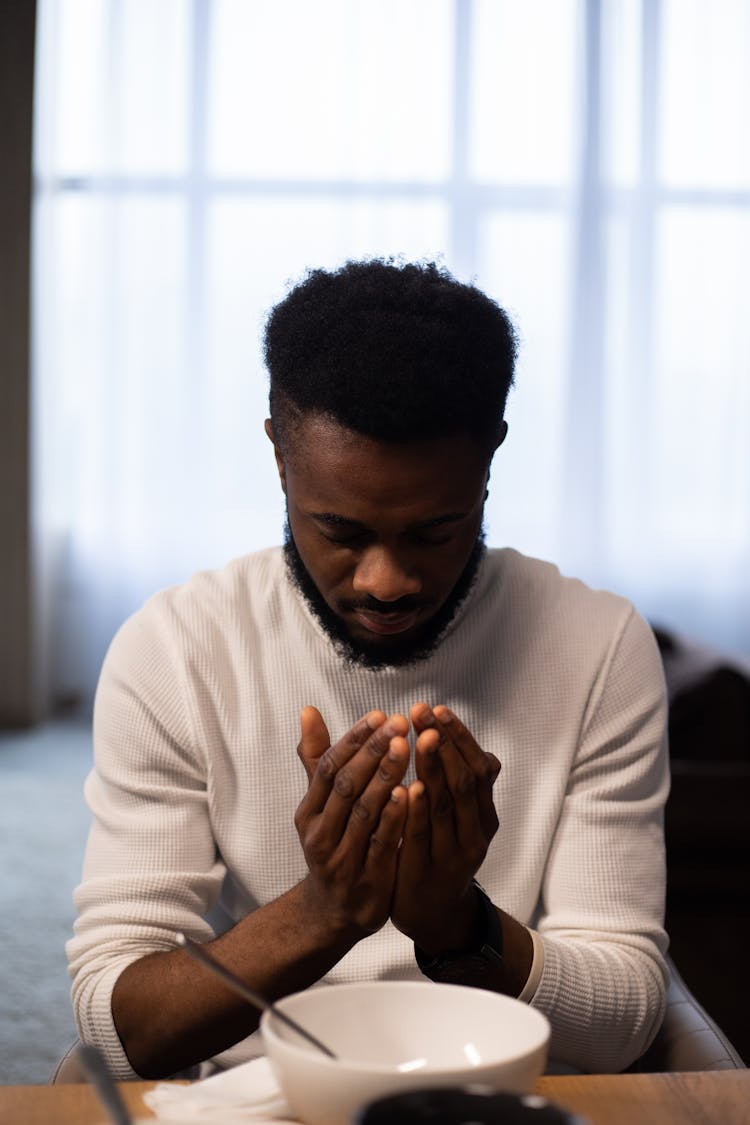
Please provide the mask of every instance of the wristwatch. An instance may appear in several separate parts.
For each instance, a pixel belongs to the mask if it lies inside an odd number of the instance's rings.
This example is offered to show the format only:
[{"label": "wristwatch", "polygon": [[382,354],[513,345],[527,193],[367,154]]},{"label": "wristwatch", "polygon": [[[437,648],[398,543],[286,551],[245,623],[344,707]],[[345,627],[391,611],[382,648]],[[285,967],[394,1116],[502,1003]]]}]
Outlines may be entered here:
[{"label": "wristwatch", "polygon": [[464,949],[448,951],[431,957],[415,944],[414,948],[415,958],[420,971],[431,980],[440,983],[472,983],[486,973],[503,967],[503,936],[500,918],[492,902],[478,883],[473,879],[472,884],[478,897],[478,916],[471,942]]}]

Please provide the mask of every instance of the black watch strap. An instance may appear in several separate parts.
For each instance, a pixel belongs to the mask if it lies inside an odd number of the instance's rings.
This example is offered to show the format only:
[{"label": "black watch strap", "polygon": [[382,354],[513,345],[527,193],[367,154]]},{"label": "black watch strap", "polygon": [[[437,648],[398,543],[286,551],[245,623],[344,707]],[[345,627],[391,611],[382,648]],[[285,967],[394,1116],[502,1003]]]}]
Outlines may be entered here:
[{"label": "black watch strap", "polygon": [[492,969],[500,968],[503,963],[503,938],[502,927],[498,912],[489,898],[477,882],[473,880],[473,886],[478,897],[478,915],[475,929],[470,945],[461,950],[452,950],[431,957],[415,944],[414,949],[416,962],[421,972],[431,980],[441,983],[461,983],[463,977],[470,981]]}]

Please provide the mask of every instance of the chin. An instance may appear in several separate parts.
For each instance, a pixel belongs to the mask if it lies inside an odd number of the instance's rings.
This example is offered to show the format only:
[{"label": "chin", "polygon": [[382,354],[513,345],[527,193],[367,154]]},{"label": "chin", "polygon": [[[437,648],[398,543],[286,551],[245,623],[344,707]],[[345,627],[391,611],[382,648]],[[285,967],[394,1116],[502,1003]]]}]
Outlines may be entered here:
[{"label": "chin", "polygon": [[425,660],[433,653],[439,642],[439,635],[434,629],[432,619],[419,627],[415,627],[406,632],[388,636],[378,635],[365,630],[346,630],[346,635],[337,637],[339,650],[349,663],[373,669],[403,666]]}]

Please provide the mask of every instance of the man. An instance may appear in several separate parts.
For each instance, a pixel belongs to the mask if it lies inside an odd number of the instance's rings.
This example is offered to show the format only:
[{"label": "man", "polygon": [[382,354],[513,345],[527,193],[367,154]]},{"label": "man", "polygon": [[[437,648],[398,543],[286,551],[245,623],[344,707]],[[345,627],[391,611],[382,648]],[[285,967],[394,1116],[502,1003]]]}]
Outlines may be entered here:
[{"label": "man", "polygon": [[260,1052],[256,1013],[176,947],[176,930],[210,943],[212,955],[270,999],[326,981],[404,977],[461,982],[517,996],[549,1015],[552,1058],[581,1070],[620,1070],[646,1049],[663,1014],[665,982],[663,807],[667,789],[664,688],[660,660],[650,630],[627,602],[560,576],[554,567],[507,550],[484,550],[482,520],[493,456],[506,434],[504,411],[515,363],[515,338],[507,317],[490,298],[433,267],[372,262],[313,272],[271,313],[266,332],[271,416],[267,424],[289,513],[285,547],[259,552],[156,596],[119,631],[104,664],[95,709],[95,767],[85,790],[94,815],[69,956],[80,1035],[99,1044],[120,1077],[170,1075],[240,1045],[218,1061],[222,1066]]}]

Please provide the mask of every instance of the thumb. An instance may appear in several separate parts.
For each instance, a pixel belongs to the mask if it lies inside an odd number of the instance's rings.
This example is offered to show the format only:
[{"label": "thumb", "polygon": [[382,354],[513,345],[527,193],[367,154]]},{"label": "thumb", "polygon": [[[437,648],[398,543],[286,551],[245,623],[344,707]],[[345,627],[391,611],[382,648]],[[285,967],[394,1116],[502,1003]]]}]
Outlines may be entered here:
[{"label": "thumb", "polygon": [[298,755],[306,771],[309,781],[311,781],[321,755],[330,747],[330,737],[325,723],[319,711],[314,706],[307,706],[301,711],[300,720],[301,737],[297,749]]}]

